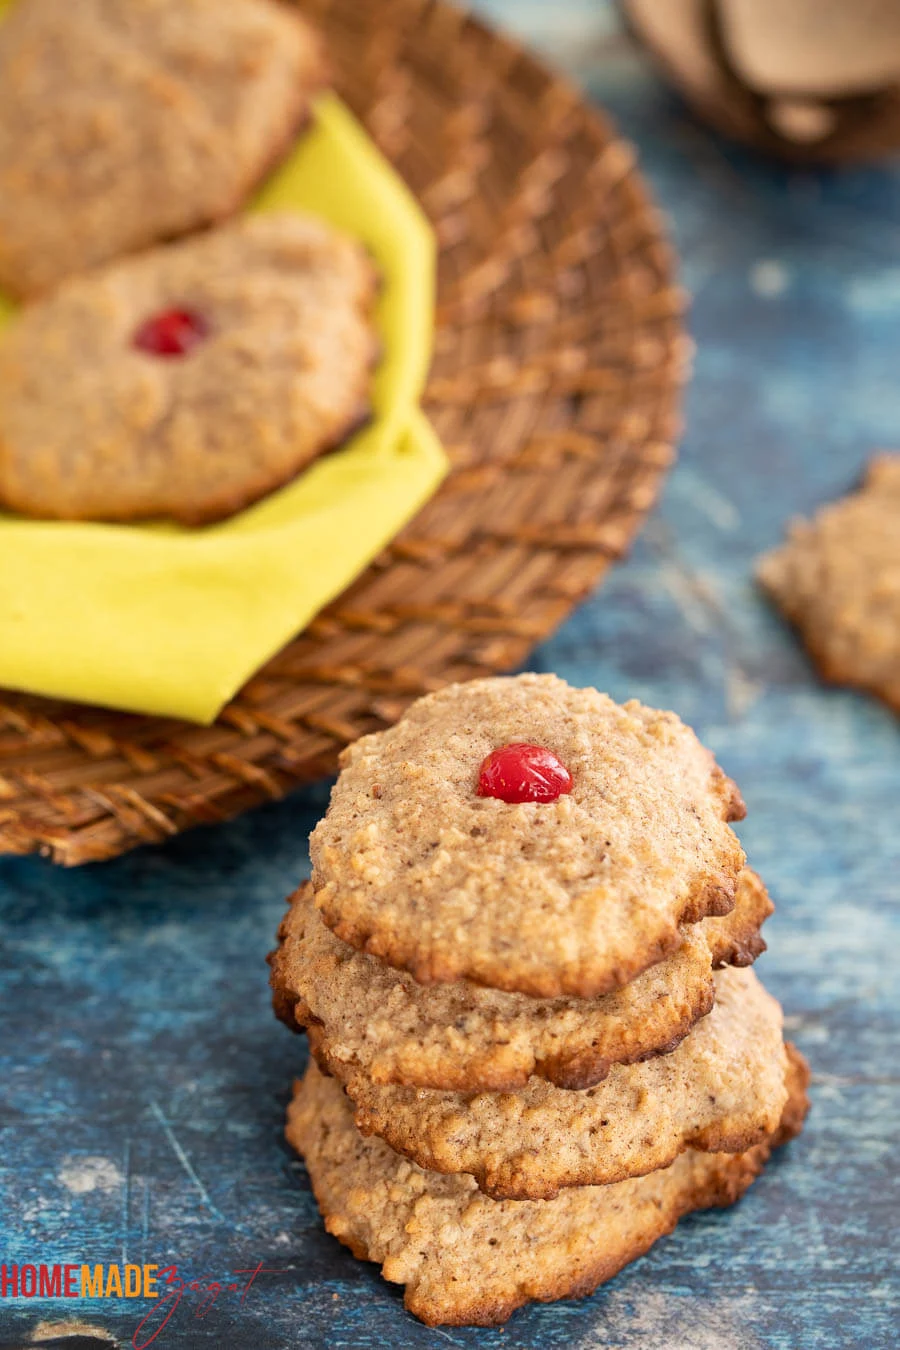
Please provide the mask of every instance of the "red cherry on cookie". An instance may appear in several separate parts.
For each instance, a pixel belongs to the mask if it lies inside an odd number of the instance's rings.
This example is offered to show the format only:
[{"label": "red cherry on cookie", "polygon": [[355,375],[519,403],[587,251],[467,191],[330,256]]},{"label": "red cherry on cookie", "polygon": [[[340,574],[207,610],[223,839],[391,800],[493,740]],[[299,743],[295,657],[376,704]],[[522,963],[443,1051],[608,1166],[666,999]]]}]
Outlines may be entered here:
[{"label": "red cherry on cookie", "polygon": [[512,743],[492,751],[484,760],[480,768],[478,788],[478,796],[497,798],[507,803],[539,802],[544,803],[554,801],[560,796],[572,792],[572,777],[568,770],[553,752],[543,747],[526,743]]},{"label": "red cherry on cookie", "polygon": [[184,356],[207,336],[208,326],[202,316],[192,311],[172,308],[152,316],[137,329],[133,338],[133,345],[138,349],[153,355],[167,358]]}]

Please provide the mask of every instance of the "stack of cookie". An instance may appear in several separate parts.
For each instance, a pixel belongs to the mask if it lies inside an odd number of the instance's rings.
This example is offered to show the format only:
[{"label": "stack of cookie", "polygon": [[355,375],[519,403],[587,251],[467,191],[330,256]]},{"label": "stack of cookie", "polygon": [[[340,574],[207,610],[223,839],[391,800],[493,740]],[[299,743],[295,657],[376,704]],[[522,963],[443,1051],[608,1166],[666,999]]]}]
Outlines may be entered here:
[{"label": "stack of cookie", "polygon": [[797,1133],[805,1111],[805,1065],[782,1038],[781,1010],[747,967],[764,947],[759,929],[772,907],[729,825],[744,812],[736,787],[677,716],[570,687],[556,677],[529,675],[457,685],[417,702],[395,727],[350,746],[326,816],[312,836],[313,880],[293,897],[271,962],[276,1011],[292,1028],[306,1027],[314,1058],[289,1107],[288,1138],[304,1157],[329,1231],[406,1287],[406,1306],[428,1323],[496,1323],[525,1301],[586,1293],[639,1255],[690,1210],[737,1200],[777,1144]]}]

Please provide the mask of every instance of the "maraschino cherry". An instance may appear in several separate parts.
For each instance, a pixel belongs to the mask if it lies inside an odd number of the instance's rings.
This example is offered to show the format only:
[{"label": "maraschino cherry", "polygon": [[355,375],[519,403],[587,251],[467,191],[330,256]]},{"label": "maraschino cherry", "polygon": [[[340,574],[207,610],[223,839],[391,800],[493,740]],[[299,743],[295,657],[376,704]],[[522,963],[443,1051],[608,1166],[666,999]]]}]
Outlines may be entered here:
[{"label": "maraschino cherry", "polygon": [[530,802],[547,803],[571,792],[573,780],[567,768],[552,751],[537,745],[526,743],[512,743],[493,750],[481,763],[478,786],[478,796],[496,798],[510,804]]},{"label": "maraschino cherry", "polygon": [[208,335],[208,326],[202,315],[190,310],[173,308],[156,314],[145,321],[136,331],[133,338],[133,345],[138,349],[152,355],[165,358],[184,356]]}]

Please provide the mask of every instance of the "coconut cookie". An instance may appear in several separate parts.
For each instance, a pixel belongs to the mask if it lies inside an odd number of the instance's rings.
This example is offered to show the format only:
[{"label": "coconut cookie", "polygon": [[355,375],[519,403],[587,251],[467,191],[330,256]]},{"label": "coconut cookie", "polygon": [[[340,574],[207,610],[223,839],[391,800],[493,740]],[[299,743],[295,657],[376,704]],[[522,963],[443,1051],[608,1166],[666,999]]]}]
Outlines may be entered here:
[{"label": "coconut cookie", "polygon": [[220,220],[234,213],[292,142],[324,80],[323,54],[318,38],[292,6],[263,0],[80,0],[70,5],[54,0],[22,0],[0,21],[0,286],[18,297],[43,291],[75,272]]},{"label": "coconut cookie", "polygon": [[762,585],[797,628],[824,679],[869,690],[900,712],[900,454],[877,456],[871,463],[861,491],[820,511],[811,521],[797,521],[791,528],[786,544],[761,558],[758,575]]},{"label": "coconut cookie", "polygon": [[731,912],[744,853],[727,822],[743,817],[740,793],[678,716],[630,702],[623,707],[593,689],[575,690],[553,675],[528,675],[454,685],[418,701],[395,726],[348,747],[327,815],[311,835],[315,899],[325,921],[341,938],[428,983],[466,978],[491,987],[549,999],[569,994],[588,999],[620,987],[674,951],[682,939],[679,925]]},{"label": "coconut cookie", "polygon": [[226,516],[288,481],[316,457],[338,443],[365,413],[375,341],[369,314],[376,280],[362,247],[317,218],[283,213],[249,216],[217,231],[106,267],[62,286],[53,296],[26,308],[0,339],[0,505],[27,515],[62,519],[133,520],[160,516],[194,525]]},{"label": "coconut cookie", "polygon": [[533,1078],[521,1092],[468,1094],[375,1084],[330,1057],[324,1066],[344,1080],[361,1133],[377,1135],[421,1166],[439,1172],[465,1172],[474,1175],[481,1189],[495,1198],[552,1198],[562,1187],[612,1183],[668,1166],[685,1148],[737,1152],[752,1146],[776,1128],[785,1100],[781,1008],[750,971],[730,968],[716,975],[716,1005],[674,1052],[634,1065],[614,1065],[603,1083],[583,1091],[565,1090]]},{"label": "coconut cookie", "polygon": [[324,1078],[311,1063],[288,1111],[287,1139],[303,1155],[327,1229],[359,1257],[379,1262],[385,1279],[405,1285],[405,1307],[428,1324],[498,1324],[524,1303],[585,1295],[644,1253],[690,1210],[733,1204],[760,1173],[773,1148],[797,1135],[805,1118],[808,1072],[802,1058],[789,1046],[786,1105],[776,1131],[747,1151],[732,1154],[685,1151],[665,1170],[610,1186],[570,1188],[551,1201],[493,1201],[479,1191],[470,1175],[446,1176],[424,1171],[397,1154],[379,1139],[363,1139],[354,1127],[351,1109],[335,1080]]},{"label": "coconut cookie", "polygon": [[453,1090],[514,1090],[534,1074],[567,1089],[591,1087],[605,1077],[612,1063],[629,1063],[674,1049],[700,1017],[709,1012],[714,1000],[713,968],[722,964],[747,964],[765,947],[759,928],[773,908],[761,880],[747,868],[740,875],[732,914],[683,926],[681,943],[674,953],[619,990],[588,1000],[566,997],[549,1001],[493,990],[465,981],[427,986],[342,942],[319,918],[308,884],[296,893],[279,932],[280,945],[270,958],[275,1008],[290,1027],[306,1026],[321,1058],[347,1066],[343,1073],[361,1074],[380,1084],[394,1083]]}]

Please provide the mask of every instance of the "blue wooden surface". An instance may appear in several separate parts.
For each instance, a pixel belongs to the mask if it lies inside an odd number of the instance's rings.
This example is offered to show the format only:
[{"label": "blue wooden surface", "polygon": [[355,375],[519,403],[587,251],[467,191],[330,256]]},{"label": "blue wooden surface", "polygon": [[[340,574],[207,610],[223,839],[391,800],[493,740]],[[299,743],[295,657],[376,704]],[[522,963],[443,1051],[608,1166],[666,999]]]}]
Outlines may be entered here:
[{"label": "blue wooden surface", "polygon": [[[261,1276],[242,1307],[227,1293],[202,1321],[186,1299],[155,1344],[259,1350],[298,1346],[616,1347],[622,1350],[784,1350],[898,1346],[897,945],[900,938],[900,724],[874,701],[821,687],[793,640],[752,588],[752,557],[780,537],[786,517],[846,490],[873,446],[900,444],[900,170],[868,169],[831,175],[781,171],[723,145],[691,122],[619,34],[612,11],[601,3],[489,3],[481,8],[516,27],[584,81],[634,139],[680,246],[699,348],[683,452],[661,507],[627,565],[534,658],[533,667],[676,710],[698,730],[742,786],[750,811],[741,836],[779,903],[759,973],[787,1006],[791,1031],[814,1064],[814,1111],[808,1127],[734,1211],[695,1217],[591,1300],[519,1312],[503,1332],[425,1330],[404,1313],[398,1292],[323,1233],[303,1172],[280,1141],[289,1078],[302,1067],[302,1044],[271,1020],[263,963],[288,891],[308,869],[307,834],[326,803],[326,784],[244,818],[102,866],[66,874],[38,860],[0,861],[3,954],[0,1127],[0,1260],[173,1262],[198,1279],[262,1264],[279,1272]],[[23,1333],[39,1319],[78,1315],[129,1339],[147,1304],[16,1304],[0,1301],[0,1337]]]}]

